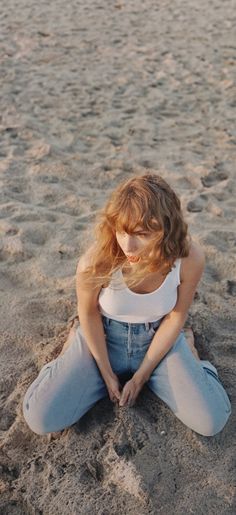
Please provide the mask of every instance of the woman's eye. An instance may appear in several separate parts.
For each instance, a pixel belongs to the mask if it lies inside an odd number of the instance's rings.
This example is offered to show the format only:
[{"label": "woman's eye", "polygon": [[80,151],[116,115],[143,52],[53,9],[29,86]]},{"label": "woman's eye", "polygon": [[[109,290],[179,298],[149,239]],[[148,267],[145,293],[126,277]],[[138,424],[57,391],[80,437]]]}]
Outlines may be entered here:
[{"label": "woman's eye", "polygon": [[[146,232],[139,232],[141,233],[135,232],[137,233],[132,233],[133,236],[138,237],[147,237],[148,235],[148,233]],[[117,233],[120,237],[124,237],[129,233],[127,233],[124,231],[117,231]]]}]

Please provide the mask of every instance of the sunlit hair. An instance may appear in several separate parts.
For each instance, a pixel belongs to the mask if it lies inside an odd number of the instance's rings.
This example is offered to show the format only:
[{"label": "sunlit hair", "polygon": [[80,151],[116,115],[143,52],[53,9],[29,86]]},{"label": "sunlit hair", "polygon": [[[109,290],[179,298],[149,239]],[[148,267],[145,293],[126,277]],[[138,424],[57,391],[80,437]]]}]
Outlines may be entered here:
[{"label": "sunlit hair", "polygon": [[188,227],[183,218],[180,201],[175,193],[162,177],[154,174],[146,174],[141,176],[136,176],[124,181],[113,191],[104,208],[100,211],[96,221],[95,230],[95,244],[90,264],[84,272],[85,278],[97,285],[107,285],[114,271],[121,267],[125,270],[127,266],[127,260],[116,239],[116,232],[124,232],[132,234],[136,227],[140,227],[145,231],[150,232],[153,237],[149,240],[145,250],[139,253],[140,261],[133,266],[127,281],[129,286],[136,284],[146,277],[148,273],[159,271],[164,277],[171,270],[176,259],[189,255],[190,238],[187,231]]}]

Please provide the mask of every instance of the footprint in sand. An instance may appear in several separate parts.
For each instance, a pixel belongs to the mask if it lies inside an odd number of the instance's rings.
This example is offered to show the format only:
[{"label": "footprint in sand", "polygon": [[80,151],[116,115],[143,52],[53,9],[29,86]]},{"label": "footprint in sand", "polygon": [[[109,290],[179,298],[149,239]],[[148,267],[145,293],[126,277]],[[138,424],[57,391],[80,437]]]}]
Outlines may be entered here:
[{"label": "footprint in sand", "polygon": [[211,264],[207,263],[205,267],[204,274],[209,284],[215,284],[215,282],[217,282],[221,281],[222,278],[219,270]]},{"label": "footprint in sand", "polygon": [[0,218],[3,219],[8,217],[11,216],[15,215],[18,211],[18,207],[15,202],[8,202],[6,203],[1,205]]},{"label": "footprint in sand", "polygon": [[32,466],[32,467],[36,473],[44,472],[45,468],[45,464],[41,456],[39,456],[33,461]]},{"label": "footprint in sand", "polygon": [[219,202],[227,201],[228,203],[228,192],[224,191],[222,191],[218,192],[212,193],[212,196]]},{"label": "footprint in sand", "polygon": [[44,302],[32,299],[29,301],[24,303],[24,305],[22,309],[22,316],[26,319],[34,320],[38,320],[39,316],[39,312],[42,315],[46,314],[46,310],[48,312],[48,308],[46,309],[45,306]]},{"label": "footprint in sand", "polygon": [[9,412],[3,409],[0,413],[0,430],[3,431],[8,431],[13,424],[15,420],[15,414],[11,412]]},{"label": "footprint in sand", "polygon": [[[3,478],[12,481],[16,480],[19,476],[19,469],[16,467],[10,466],[3,464],[1,465],[0,466],[0,473]],[[7,512],[3,512],[1,513],[5,513]]]},{"label": "footprint in sand", "polygon": [[0,260],[10,260],[16,262],[24,261],[34,256],[30,249],[26,248],[26,247],[18,235],[14,236],[4,237],[0,243]]},{"label": "footprint in sand", "polygon": [[201,177],[201,181],[203,185],[203,186],[208,188],[216,185],[220,182],[225,180],[228,179],[228,175],[227,173],[222,171],[218,172],[212,171],[214,172],[211,172],[207,175],[203,177]]},{"label": "footprint in sand", "polygon": [[[114,450],[119,457],[123,457],[127,460],[128,460],[136,455],[137,451],[137,448],[129,442],[126,440],[123,441],[115,444],[114,445]],[[143,448],[141,447],[140,447],[137,445],[138,448]]]},{"label": "footprint in sand", "polygon": [[22,241],[25,242],[31,243],[37,245],[41,245],[45,244],[48,239],[49,235],[49,230],[45,227],[39,227],[37,223],[37,225],[34,229],[34,227],[30,228],[26,228],[21,231]]},{"label": "footprint in sand", "polygon": [[58,220],[58,216],[53,214],[49,212],[46,212],[44,209],[44,212],[42,214],[45,218],[47,221],[52,222],[57,222]]},{"label": "footprint in sand", "polygon": [[231,296],[236,297],[236,281],[230,280],[228,280],[227,283],[227,291]]},{"label": "footprint in sand", "polygon": [[200,212],[206,207],[208,202],[208,198],[206,195],[202,194],[203,195],[200,195],[194,199],[188,202],[187,207],[187,211],[195,213]]},{"label": "footprint in sand", "polygon": [[43,141],[36,141],[38,142],[34,142],[33,146],[27,151],[27,157],[38,160],[43,158],[49,155],[51,149],[50,145]]},{"label": "footprint in sand", "polygon": [[78,223],[74,225],[73,228],[74,230],[79,232],[83,231],[87,229],[87,227],[86,223],[82,224],[84,223]]},{"label": "footprint in sand", "polygon": [[[17,288],[18,284],[16,278],[16,274],[13,272],[12,274],[10,270],[7,272],[5,269],[4,271],[0,271],[0,292],[8,292],[9,294],[9,291]],[[0,387],[1,389],[1,385]]]},{"label": "footprint in sand", "polygon": [[212,231],[208,233],[204,239],[204,243],[208,245],[210,245],[222,252],[229,252],[232,248],[232,251],[235,247],[236,241],[236,237],[233,231],[223,231],[215,230],[217,231]]},{"label": "footprint in sand", "polygon": [[98,460],[94,459],[95,460],[88,460],[82,464],[80,471],[80,480],[86,484],[89,483],[94,482],[94,480],[99,482],[103,480],[104,475],[104,471],[103,466]]},{"label": "footprint in sand", "polygon": [[[11,217],[13,222],[19,223],[24,222],[30,222],[41,221],[42,219],[42,215],[39,213],[33,213],[32,211],[28,212],[22,211],[22,212]],[[45,212],[43,215],[45,216]]]},{"label": "footprint in sand", "polygon": [[11,236],[15,235],[19,232],[18,227],[12,224],[6,220],[1,220],[0,223],[0,236],[2,235],[6,235]]},{"label": "footprint in sand", "polygon": [[31,209],[29,212],[23,210],[17,214],[11,217],[12,221],[17,223],[26,222],[37,222],[37,221],[41,222],[45,220],[49,222],[55,222],[58,220],[58,216],[54,214],[53,215],[50,211],[46,211],[46,209],[40,209],[40,207],[39,206],[40,211],[36,212],[37,211],[33,212],[32,211]]},{"label": "footprint in sand", "polygon": [[15,500],[11,500],[13,501],[5,502],[1,503],[0,510],[0,515],[25,515],[26,512],[25,509],[24,505],[19,502]]}]

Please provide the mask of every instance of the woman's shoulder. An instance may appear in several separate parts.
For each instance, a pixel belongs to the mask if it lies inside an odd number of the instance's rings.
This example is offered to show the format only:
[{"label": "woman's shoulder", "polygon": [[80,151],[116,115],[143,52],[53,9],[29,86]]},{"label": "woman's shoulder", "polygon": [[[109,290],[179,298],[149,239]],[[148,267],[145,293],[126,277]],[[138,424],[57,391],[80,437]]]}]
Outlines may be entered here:
[{"label": "woman's shoulder", "polygon": [[[83,272],[89,267],[92,265],[92,257],[94,256],[94,252],[96,252],[96,248],[95,244],[93,244],[81,255],[77,264],[76,273],[76,280],[80,280],[81,282],[81,276],[83,276]],[[99,291],[100,290],[108,286],[109,284],[109,280],[102,285],[97,287]]]},{"label": "woman's shoulder", "polygon": [[202,247],[198,242],[191,240],[189,252],[189,254],[187,257],[187,259],[192,260],[199,262],[205,261],[205,255],[204,251]]},{"label": "woman's shoulder", "polygon": [[205,263],[205,254],[203,249],[199,243],[195,241],[191,240],[188,256],[181,258],[181,281],[187,278],[193,277],[201,275],[204,269]]},{"label": "woman's shoulder", "polygon": [[86,268],[90,266],[91,264],[92,259],[91,259],[95,249],[95,244],[93,244],[81,255],[77,264],[77,266],[76,273],[81,272],[83,272]]}]

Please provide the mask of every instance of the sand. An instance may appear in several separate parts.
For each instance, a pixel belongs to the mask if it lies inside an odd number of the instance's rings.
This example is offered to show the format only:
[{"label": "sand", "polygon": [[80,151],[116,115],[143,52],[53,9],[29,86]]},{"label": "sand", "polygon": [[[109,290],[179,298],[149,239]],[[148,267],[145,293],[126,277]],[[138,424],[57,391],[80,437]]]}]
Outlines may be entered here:
[{"label": "sand", "polygon": [[73,427],[51,438],[36,435],[29,430],[22,416],[22,400],[26,390],[50,355],[63,344],[69,332],[71,318],[76,313],[75,272],[78,259],[96,214],[116,184],[134,173],[141,174],[149,170],[162,175],[180,196],[185,216],[194,239],[202,244],[206,255],[206,268],[189,314],[200,356],[212,360],[233,404],[235,394],[235,242],[235,168],[236,146],[235,115],[235,7],[233,1],[153,0],[107,1],[55,0],[51,2],[31,0],[2,0],[0,16],[1,51],[0,56],[0,129],[1,133],[0,162],[0,289],[1,293],[0,428],[0,514],[72,515],[177,514],[234,514],[236,509],[234,494],[235,469],[233,460],[235,417],[234,412],[223,431],[214,437],[203,437],[186,428],[161,401],[144,388],[134,408],[116,410],[109,400],[102,400]]}]

